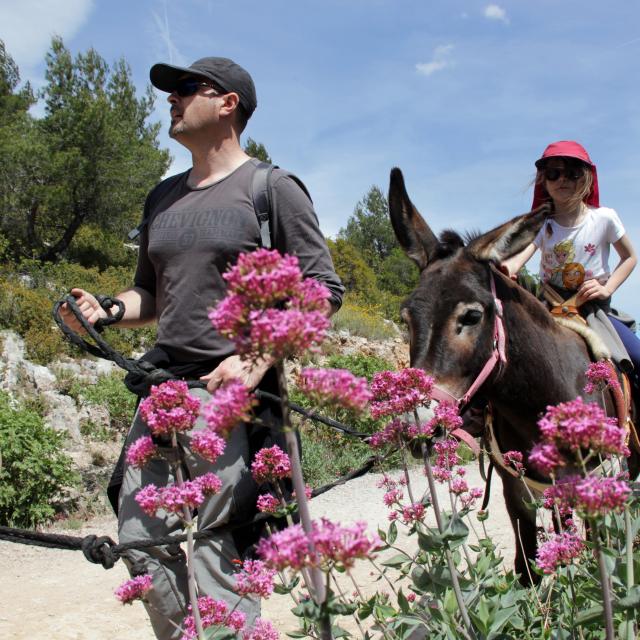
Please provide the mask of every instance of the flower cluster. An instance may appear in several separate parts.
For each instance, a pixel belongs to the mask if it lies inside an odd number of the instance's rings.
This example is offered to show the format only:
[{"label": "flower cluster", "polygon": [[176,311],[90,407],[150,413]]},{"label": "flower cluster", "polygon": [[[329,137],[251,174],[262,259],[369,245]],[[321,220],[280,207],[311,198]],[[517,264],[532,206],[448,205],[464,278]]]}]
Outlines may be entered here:
[{"label": "flower cluster", "polygon": [[191,438],[191,447],[193,451],[209,462],[215,462],[224,452],[226,445],[225,440],[212,430],[205,429],[194,432]]},{"label": "flower cluster", "polygon": [[437,429],[441,429],[446,433],[462,427],[463,421],[459,414],[458,407],[452,402],[445,401],[440,403],[435,407],[433,417],[428,424],[432,432]]},{"label": "flower cluster", "polygon": [[430,401],[434,380],[422,370],[413,368],[407,368],[398,372],[386,371],[375,374],[371,386],[371,390],[375,400],[371,405],[371,414],[375,418],[409,412],[421,406],[427,406]]},{"label": "flower cluster", "polygon": [[257,401],[249,389],[238,379],[232,379],[220,386],[212,395],[211,399],[204,408],[204,417],[208,428],[222,438],[227,439],[231,430],[241,422],[249,420],[251,411]]},{"label": "flower cluster", "polygon": [[257,618],[252,628],[246,629],[243,633],[242,640],[279,640],[280,636],[278,632],[274,627],[270,621],[261,618]]},{"label": "flower cluster", "polygon": [[208,315],[214,327],[220,334],[234,341],[237,353],[249,357],[259,357],[267,354],[278,359],[317,347],[323,339],[330,323],[324,312],[330,294],[327,288],[317,281],[303,279],[295,256],[282,256],[276,251],[260,249],[252,253],[240,255],[236,265],[224,276],[228,284],[228,294]]},{"label": "flower cluster", "polygon": [[190,430],[194,425],[199,413],[200,402],[197,398],[190,396],[187,383],[183,381],[171,380],[151,388],[149,396],[141,401],[139,410],[142,417],[154,435],[169,435],[173,432],[182,432]]},{"label": "flower cluster", "polygon": [[126,459],[129,464],[133,466],[141,469],[152,459],[158,455],[158,450],[151,436],[142,436],[132,443],[128,448],[126,452]]},{"label": "flower cluster", "polygon": [[591,394],[598,390],[602,391],[608,387],[615,389],[620,389],[620,384],[611,365],[605,361],[599,361],[590,364],[586,372],[586,376],[588,381],[584,388],[584,393]]},{"label": "flower cluster", "polygon": [[260,597],[267,598],[273,593],[276,571],[268,568],[263,561],[257,560],[246,560],[242,563],[241,572],[232,575],[236,582],[234,591],[242,596],[255,595]]},{"label": "flower cluster", "polygon": [[144,574],[128,580],[115,590],[115,597],[124,604],[129,604],[138,599],[144,599],[145,595],[153,588],[151,574]]},{"label": "flower cluster", "polygon": [[557,504],[565,510],[574,509],[583,517],[594,517],[603,516],[611,512],[623,509],[631,491],[629,484],[625,481],[617,478],[590,476],[585,477],[573,476],[568,476],[559,483],[545,490],[544,495],[546,508]]},{"label": "flower cluster", "polygon": [[300,372],[298,381],[299,389],[320,406],[339,407],[354,411],[363,411],[371,397],[366,378],[357,377],[348,370],[340,369],[305,368]]},{"label": "flower cluster", "polygon": [[518,474],[524,474],[523,456],[522,452],[518,451],[507,451],[503,456],[503,461],[506,466],[510,466],[518,472]]},{"label": "flower cluster", "polygon": [[279,500],[274,496],[270,494],[260,494],[257,499],[256,505],[259,512],[274,514],[280,509],[281,505],[282,506]]},{"label": "flower cluster", "polygon": [[293,525],[260,541],[257,548],[257,553],[265,562],[267,566],[279,571],[289,568],[299,570],[304,567],[317,566],[326,568],[336,565],[342,568],[351,568],[356,559],[367,557],[382,545],[378,535],[367,536],[365,522],[359,522],[349,526],[342,526],[323,518],[319,521],[314,521],[311,536],[307,536],[300,525]]},{"label": "flower cluster", "polygon": [[585,546],[582,540],[573,532],[564,532],[562,533],[553,535],[550,539],[540,545],[537,552],[536,561],[537,566],[546,574],[551,574],[555,572],[558,566],[570,564],[571,561],[580,555]]},{"label": "flower cluster", "polygon": [[595,403],[584,403],[581,397],[571,401],[548,407],[544,416],[538,423],[543,441],[534,447],[529,457],[529,462],[543,473],[552,473],[556,468],[565,464],[563,453],[575,454],[582,450],[590,450],[596,453],[606,455],[629,455],[625,431],[617,425],[617,419],[607,417],[603,409]]},{"label": "flower cluster", "polygon": [[291,462],[288,455],[275,444],[272,448],[262,448],[256,455],[251,465],[252,476],[258,485],[268,482],[272,482],[291,476]]},{"label": "flower cluster", "polygon": [[412,422],[396,418],[386,425],[382,431],[376,432],[368,439],[368,443],[373,449],[378,449],[386,445],[397,445],[402,442],[408,442],[419,437],[429,437],[433,434],[428,422],[419,426]]},{"label": "flower cluster", "polygon": [[[204,629],[215,626],[226,627],[239,633],[244,628],[246,620],[246,615],[239,611],[233,611],[229,613],[227,603],[221,600],[215,600],[208,596],[203,596],[198,598],[198,609],[200,614],[202,625]],[[189,614],[184,620],[182,625],[183,633],[181,640],[193,640],[198,637],[192,612],[192,606],[188,607]]]},{"label": "flower cluster", "polygon": [[208,495],[212,495],[218,492],[222,485],[221,480],[214,473],[208,473],[189,481],[185,481],[181,485],[177,484],[159,488],[152,484],[146,485],[136,494],[135,499],[145,513],[150,516],[154,516],[160,509],[181,515],[184,507],[192,509],[199,507]]}]

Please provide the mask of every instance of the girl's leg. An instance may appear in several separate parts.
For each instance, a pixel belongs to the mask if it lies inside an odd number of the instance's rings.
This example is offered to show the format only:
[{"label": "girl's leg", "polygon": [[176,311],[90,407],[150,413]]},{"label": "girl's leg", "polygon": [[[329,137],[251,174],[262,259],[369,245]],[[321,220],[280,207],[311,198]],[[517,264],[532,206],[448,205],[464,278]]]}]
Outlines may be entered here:
[{"label": "girl's leg", "polygon": [[608,315],[613,326],[618,334],[628,353],[630,359],[634,366],[634,370],[630,376],[631,380],[637,388],[640,387],[640,340],[637,335],[633,332],[623,323],[614,316]]}]

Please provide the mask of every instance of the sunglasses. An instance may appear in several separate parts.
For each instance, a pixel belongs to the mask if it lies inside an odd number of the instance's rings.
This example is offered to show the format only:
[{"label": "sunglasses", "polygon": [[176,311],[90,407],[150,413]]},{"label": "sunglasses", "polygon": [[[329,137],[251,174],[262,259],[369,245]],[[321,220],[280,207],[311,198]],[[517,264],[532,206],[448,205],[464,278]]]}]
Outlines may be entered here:
[{"label": "sunglasses", "polygon": [[202,87],[207,87],[216,90],[218,89],[211,84],[194,79],[185,79],[178,82],[174,90],[177,95],[181,97],[188,97],[193,95]]},{"label": "sunglasses", "polygon": [[568,180],[575,181],[579,180],[584,174],[584,168],[577,166],[569,166],[562,168],[548,168],[544,169],[543,173],[545,180],[552,182],[557,181],[562,176],[566,177]]}]

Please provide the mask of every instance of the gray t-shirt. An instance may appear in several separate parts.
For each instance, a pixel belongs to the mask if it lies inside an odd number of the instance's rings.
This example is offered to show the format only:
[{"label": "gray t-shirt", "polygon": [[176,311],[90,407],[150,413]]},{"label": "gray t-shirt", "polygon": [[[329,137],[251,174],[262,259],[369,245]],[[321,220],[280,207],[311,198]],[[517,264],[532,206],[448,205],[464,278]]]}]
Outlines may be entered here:
[{"label": "gray t-shirt", "polygon": [[[226,294],[226,284],[221,275],[236,261],[239,254],[252,251],[260,246],[260,233],[252,199],[251,183],[255,167],[255,161],[248,161],[222,180],[203,188],[192,188],[187,185],[188,172],[167,179],[149,194],[145,208],[145,216],[148,222],[141,235],[139,256],[134,284],[155,296],[158,327],[157,346],[165,350],[174,364],[190,364],[218,360],[234,353],[233,344],[216,333],[207,316],[209,309]],[[311,202],[295,181],[284,172],[275,169],[272,174],[272,191],[273,197],[271,223],[273,248],[298,257],[303,274],[323,282],[331,292],[333,305],[340,307],[344,288],[335,272],[330,255]]]}]

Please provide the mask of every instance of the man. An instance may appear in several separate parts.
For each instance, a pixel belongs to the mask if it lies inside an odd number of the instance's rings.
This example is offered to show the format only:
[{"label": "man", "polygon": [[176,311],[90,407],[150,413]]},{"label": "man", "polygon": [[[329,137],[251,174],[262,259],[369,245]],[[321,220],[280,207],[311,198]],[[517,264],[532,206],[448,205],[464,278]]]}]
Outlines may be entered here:
[{"label": "man", "polygon": [[[227,58],[207,57],[185,68],[164,64],[153,65],[150,74],[152,85],[169,94],[171,120],[170,135],[192,152],[193,168],[161,182],[147,197],[134,287],[117,295],[125,304],[125,314],[118,326],[135,327],[157,320],[158,332],[154,362],[182,377],[205,380],[208,388],[191,392],[204,402],[219,385],[232,378],[241,378],[246,385],[278,392],[269,360],[249,365],[233,353],[233,344],[214,333],[207,316],[208,309],[225,294],[225,284],[221,274],[243,253],[260,247],[260,231],[252,200],[252,178],[257,165],[240,146],[240,135],[257,105],[255,86],[248,72]],[[336,274],[309,197],[286,171],[273,170],[271,234],[274,249],[298,256],[304,276],[319,279],[331,290],[331,308],[339,308],[344,290]],[[223,457],[212,466],[190,452],[188,437],[182,439],[187,470],[193,476],[214,470],[223,482],[223,490],[200,507],[198,515],[199,529],[214,530],[232,521],[247,521],[255,511],[256,488],[249,471],[251,452],[270,439],[278,441],[278,436],[263,427],[248,424],[233,431]],[[148,571],[153,574],[154,588],[148,595],[148,610],[155,633],[160,640],[178,639],[188,603],[184,557],[178,545],[169,545],[146,552],[131,552],[126,561],[132,572]],[[145,484],[165,485],[173,479],[167,462],[155,459],[141,471],[125,464],[123,483],[119,496],[119,541],[161,537],[170,532],[181,533],[181,523],[175,518],[149,518],[134,501],[135,493]],[[201,594],[236,604],[231,574],[236,571],[233,562],[252,537],[223,530],[218,534],[196,543],[196,576]],[[107,314],[92,295],[80,289],[71,290],[83,314],[92,323]],[[145,423],[137,416],[127,438],[127,444],[146,433]],[[259,603],[245,600],[239,606],[251,621],[259,614]],[[261,407],[262,419],[278,421],[268,407]],[[77,328],[77,322],[66,312],[68,324]]]}]

